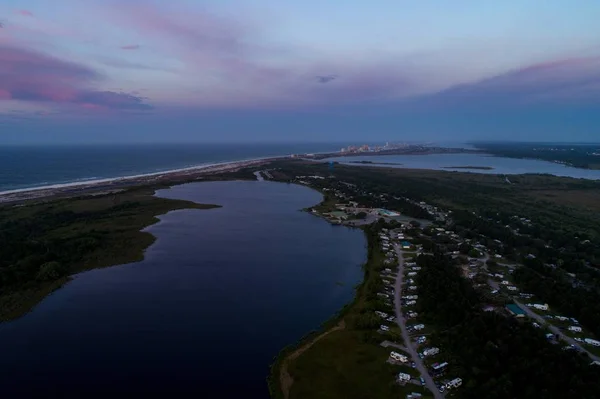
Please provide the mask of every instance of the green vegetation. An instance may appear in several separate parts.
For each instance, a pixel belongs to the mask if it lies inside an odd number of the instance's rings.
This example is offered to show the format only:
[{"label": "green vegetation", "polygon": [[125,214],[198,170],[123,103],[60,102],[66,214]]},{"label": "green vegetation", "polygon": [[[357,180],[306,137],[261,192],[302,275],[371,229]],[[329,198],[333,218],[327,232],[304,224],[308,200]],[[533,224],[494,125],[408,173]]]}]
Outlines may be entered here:
[{"label": "green vegetation", "polygon": [[[384,289],[380,273],[384,268],[378,233],[383,225],[378,223],[364,228],[368,241],[368,258],[364,268],[365,275],[363,283],[357,288],[355,300],[322,327],[322,331],[330,331],[327,335],[319,339],[286,366],[293,380],[289,394],[289,399],[320,398],[358,399],[363,398],[399,398],[404,393],[416,392],[427,393],[421,386],[410,385],[403,387],[395,383],[397,375],[400,371],[409,371],[385,362],[393,348],[383,348],[379,344],[386,339],[402,344],[402,340],[399,329],[392,328],[389,333],[381,334],[376,331],[383,320],[373,313],[378,310],[390,314],[394,313],[393,307],[387,305],[376,294]],[[282,389],[281,372],[283,365],[291,354],[311,343],[320,334],[313,332],[298,343],[281,352],[272,368],[269,384],[272,397],[278,399],[286,397]],[[343,328],[333,328],[343,322]]]},{"label": "green vegetation", "polygon": [[530,324],[493,312],[486,312],[482,310],[484,304],[470,283],[462,277],[459,270],[447,256],[438,253],[433,256],[420,256],[416,261],[423,269],[416,279],[419,293],[418,312],[424,322],[435,327],[436,332],[430,336],[430,341],[442,349],[444,360],[450,362],[449,379],[459,375],[463,380],[463,386],[454,393],[460,398],[555,398],[572,397],[593,398],[600,388],[600,370],[589,366],[589,360],[571,351],[563,351],[560,346],[548,343],[542,330],[533,328]]},{"label": "green vegetation", "polygon": [[[277,179],[292,182],[297,175],[325,177],[310,182],[310,186],[358,203],[362,207],[392,209],[408,216],[432,219],[431,215],[418,205],[419,201],[452,212],[424,229],[424,236],[411,240],[427,251],[456,252],[459,256],[453,261],[439,254],[433,261],[418,258],[424,272],[419,274],[419,319],[433,328],[432,342],[444,350],[444,359],[452,363],[447,377],[463,377],[465,384],[451,394],[471,398],[496,398],[595,397],[600,375],[598,369],[590,367],[587,357],[548,343],[541,329],[532,328],[531,323],[518,321],[500,312],[482,310],[489,305],[502,306],[510,300],[510,293],[490,295],[487,274],[479,273],[471,283],[460,275],[469,271],[468,267],[456,268],[453,263],[468,263],[466,256],[481,257],[484,252],[501,255],[497,260],[487,260],[490,270],[510,274],[504,263],[515,265],[514,279],[521,289],[531,293],[567,316],[574,317],[599,337],[600,310],[600,184],[596,181],[540,175],[499,176],[483,174],[350,166],[337,164],[332,169],[326,164],[294,161],[277,163]],[[450,239],[450,233],[440,233],[434,227],[450,230],[456,239]],[[472,283],[485,285],[486,289],[474,290]]]},{"label": "green vegetation", "polygon": [[187,208],[208,209],[216,205],[201,205],[186,201],[164,199],[153,196],[155,190],[148,188],[136,188],[125,191],[114,193],[0,207],[0,320],[8,320],[16,318],[27,312],[47,295],[65,283],[70,275],[87,270],[143,260],[143,252],[155,239],[151,234],[140,230],[158,221],[156,216],[172,210]]},{"label": "green vegetation", "polygon": [[600,336],[600,294],[597,290],[574,286],[571,278],[563,272],[552,267],[546,266],[536,259],[526,261],[526,267],[517,269],[514,274],[515,281],[526,291],[535,295],[563,314],[575,318],[593,332],[595,336]]},{"label": "green vegetation", "polygon": [[475,143],[476,147],[488,153],[500,156],[515,158],[528,158],[560,163],[579,168],[590,169],[600,169],[600,150],[600,145],[566,144],[523,143]]}]

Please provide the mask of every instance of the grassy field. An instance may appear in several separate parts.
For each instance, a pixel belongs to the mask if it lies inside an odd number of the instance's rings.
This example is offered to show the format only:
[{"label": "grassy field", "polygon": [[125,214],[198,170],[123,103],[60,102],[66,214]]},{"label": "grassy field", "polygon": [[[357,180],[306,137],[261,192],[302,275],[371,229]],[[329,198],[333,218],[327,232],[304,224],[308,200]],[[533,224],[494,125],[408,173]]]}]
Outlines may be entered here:
[{"label": "grassy field", "polygon": [[70,275],[92,269],[139,261],[143,259],[144,250],[154,242],[155,236],[140,230],[158,221],[156,216],[178,209],[210,209],[216,205],[202,205],[187,201],[172,200],[155,197],[153,188],[134,188],[119,193],[27,203],[14,206],[7,205],[0,208],[0,320],[10,320],[23,315],[50,293],[68,281]]}]

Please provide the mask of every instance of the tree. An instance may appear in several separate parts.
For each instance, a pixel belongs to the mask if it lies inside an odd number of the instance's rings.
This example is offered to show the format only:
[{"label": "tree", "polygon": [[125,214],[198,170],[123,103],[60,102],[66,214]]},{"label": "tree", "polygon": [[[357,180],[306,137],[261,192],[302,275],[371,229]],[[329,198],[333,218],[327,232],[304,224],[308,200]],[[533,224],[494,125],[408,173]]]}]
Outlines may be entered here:
[{"label": "tree", "polygon": [[49,281],[56,280],[64,276],[67,271],[65,267],[57,262],[53,261],[49,262],[43,264],[40,268],[38,273],[36,279],[40,281]]}]

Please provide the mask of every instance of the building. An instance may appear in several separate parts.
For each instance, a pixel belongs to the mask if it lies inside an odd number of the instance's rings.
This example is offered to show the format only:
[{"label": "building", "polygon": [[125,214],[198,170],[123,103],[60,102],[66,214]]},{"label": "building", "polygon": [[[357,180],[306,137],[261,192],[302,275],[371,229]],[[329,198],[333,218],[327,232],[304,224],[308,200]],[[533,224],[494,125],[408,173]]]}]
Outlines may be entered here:
[{"label": "building", "polygon": [[408,362],[408,357],[399,353],[393,351],[393,352],[390,353],[390,359],[397,362],[406,363]]},{"label": "building", "polygon": [[598,341],[594,339],[589,338],[585,338],[584,341],[585,343],[593,346],[600,347],[600,341]]},{"label": "building", "polygon": [[506,306],[506,309],[514,316],[518,318],[521,318],[525,316],[525,312],[517,305],[513,303]]},{"label": "building", "polygon": [[576,332],[582,332],[582,328],[578,326],[569,326],[568,329],[569,331]]},{"label": "building", "polygon": [[424,350],[423,353],[424,356],[432,356],[438,354],[440,350],[436,347],[432,347],[434,348],[429,348]]},{"label": "building", "polygon": [[447,389],[452,388],[457,388],[461,386],[462,384],[462,379],[460,378],[455,378],[446,384]]},{"label": "building", "polygon": [[546,304],[531,304],[527,306],[531,306],[538,310],[540,310],[547,311],[549,308],[550,307]]},{"label": "building", "polygon": [[403,383],[405,383],[411,380],[411,376],[409,374],[400,372],[398,375],[398,382]]}]

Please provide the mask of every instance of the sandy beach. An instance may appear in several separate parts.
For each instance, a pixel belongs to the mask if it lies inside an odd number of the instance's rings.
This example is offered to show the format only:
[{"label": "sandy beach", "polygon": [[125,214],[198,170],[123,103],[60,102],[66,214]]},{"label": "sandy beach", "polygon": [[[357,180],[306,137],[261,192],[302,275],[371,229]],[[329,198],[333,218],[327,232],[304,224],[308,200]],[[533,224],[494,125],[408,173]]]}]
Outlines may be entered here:
[{"label": "sandy beach", "polygon": [[192,180],[203,176],[226,172],[232,172],[250,166],[257,166],[278,159],[287,157],[270,157],[249,160],[225,162],[197,166],[166,171],[122,177],[101,179],[53,185],[0,192],[0,204],[11,203],[51,197],[79,195],[83,193],[98,194],[119,191],[131,186],[145,184],[179,182],[187,179]]}]

